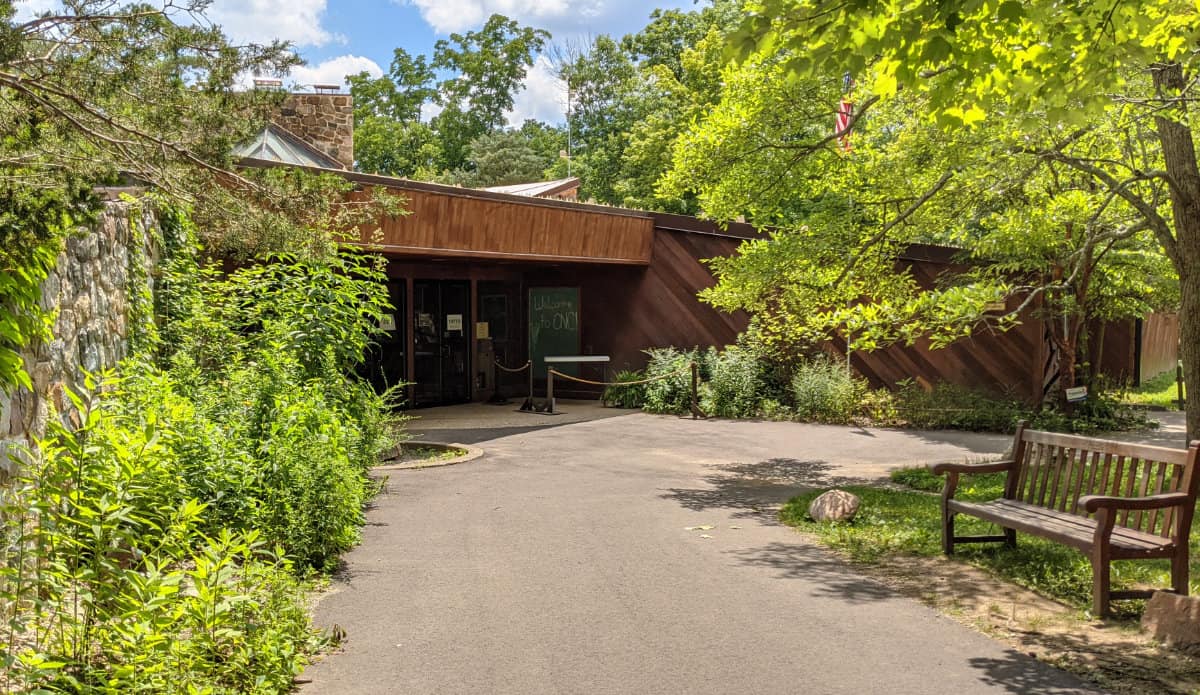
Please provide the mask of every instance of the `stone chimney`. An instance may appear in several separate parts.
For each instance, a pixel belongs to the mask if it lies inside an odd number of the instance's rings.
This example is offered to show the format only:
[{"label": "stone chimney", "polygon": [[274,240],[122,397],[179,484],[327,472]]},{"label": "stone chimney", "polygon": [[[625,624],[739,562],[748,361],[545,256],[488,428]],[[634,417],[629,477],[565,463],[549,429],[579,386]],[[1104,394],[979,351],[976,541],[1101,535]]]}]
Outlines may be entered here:
[{"label": "stone chimney", "polygon": [[352,97],[346,94],[316,93],[298,93],[288,95],[282,105],[279,113],[274,120],[282,127],[324,153],[342,163],[344,168],[351,169],[354,161],[353,134],[354,127]]}]

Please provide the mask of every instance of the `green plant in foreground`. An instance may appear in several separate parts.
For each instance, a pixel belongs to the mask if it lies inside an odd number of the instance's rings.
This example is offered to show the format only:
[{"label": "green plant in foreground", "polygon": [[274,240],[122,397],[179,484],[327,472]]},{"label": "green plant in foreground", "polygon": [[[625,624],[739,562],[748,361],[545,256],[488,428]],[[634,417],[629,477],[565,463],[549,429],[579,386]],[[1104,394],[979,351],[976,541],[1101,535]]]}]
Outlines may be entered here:
[{"label": "green plant in foreground", "polygon": [[642,408],[646,400],[646,384],[624,384],[620,382],[635,382],[642,381],[646,375],[640,370],[622,370],[616,374],[614,380],[617,384],[606,387],[601,398],[602,403],[620,408],[633,409]]},{"label": "green plant in foreground", "polygon": [[802,364],[796,368],[791,383],[795,416],[801,420],[838,424],[849,423],[857,412],[867,391],[865,382],[852,374],[845,364],[839,364],[827,358],[818,358]]},{"label": "green plant in foreground", "polygon": [[652,413],[681,414],[689,412],[691,398],[691,376],[689,368],[690,363],[700,361],[697,350],[681,350],[674,348],[663,348],[644,351],[650,358],[644,374],[647,379],[657,379],[646,384],[644,410]]},{"label": "green plant in foreground", "polygon": [[[852,560],[872,564],[886,563],[890,556],[901,555],[937,556],[941,554],[940,499],[929,492],[941,490],[941,476],[934,476],[925,469],[905,469],[892,473],[893,481],[917,489],[900,491],[866,486],[853,486],[844,488],[860,497],[862,503],[858,514],[851,523],[818,524],[807,518],[807,508],[820,490],[795,497],[783,506],[780,516],[785,523],[816,535],[823,543],[846,553]],[[1090,563],[1081,553],[1044,539],[1018,534],[1018,548],[1010,549],[998,544],[958,547],[955,556],[994,573],[998,576],[1083,609],[1090,605],[1092,578]],[[1135,585],[1166,586],[1170,584],[1169,562],[1165,561],[1114,562],[1113,569],[1114,588],[1129,588]],[[1001,474],[965,477],[957,495],[964,499],[982,501],[998,498],[1003,492],[1004,478]],[[998,533],[995,527],[976,519],[960,516],[956,529],[965,535]],[[1200,579],[1200,539],[1192,536],[1192,577]],[[1194,578],[1192,586],[1194,592],[1200,585]]]},{"label": "green plant in foreground", "polygon": [[189,495],[155,412],[127,415],[112,406],[118,392],[110,389],[102,400],[85,401],[72,395],[82,423],[74,433],[52,421],[49,436],[28,450],[22,471],[0,491],[0,661],[4,666],[0,687],[3,691],[132,692],[178,692],[187,685],[197,692],[283,692],[319,643],[306,614],[305,585],[295,577],[291,563],[264,545],[258,532],[225,529],[205,534],[207,506]]}]

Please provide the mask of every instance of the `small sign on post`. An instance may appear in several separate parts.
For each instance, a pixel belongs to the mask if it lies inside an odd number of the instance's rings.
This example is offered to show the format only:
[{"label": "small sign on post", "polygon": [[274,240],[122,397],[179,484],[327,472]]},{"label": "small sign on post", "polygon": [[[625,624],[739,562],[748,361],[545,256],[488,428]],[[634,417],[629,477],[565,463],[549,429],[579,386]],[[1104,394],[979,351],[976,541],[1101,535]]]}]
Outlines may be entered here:
[{"label": "small sign on post", "polygon": [[1082,387],[1066,388],[1065,393],[1067,402],[1074,403],[1085,401],[1087,398],[1088,392],[1086,387],[1080,386]]}]

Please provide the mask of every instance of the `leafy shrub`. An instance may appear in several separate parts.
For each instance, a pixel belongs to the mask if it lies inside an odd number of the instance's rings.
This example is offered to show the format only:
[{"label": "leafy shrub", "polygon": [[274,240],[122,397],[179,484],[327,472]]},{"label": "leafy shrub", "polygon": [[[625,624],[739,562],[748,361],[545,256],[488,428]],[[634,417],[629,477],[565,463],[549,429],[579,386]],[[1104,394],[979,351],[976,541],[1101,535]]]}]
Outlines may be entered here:
[{"label": "leafy shrub", "polygon": [[974,431],[1013,432],[1018,421],[1031,415],[1030,409],[1018,399],[942,382],[936,383],[929,392],[913,381],[907,380],[897,384],[895,403],[898,416],[912,427],[923,429],[958,429]]},{"label": "leafy shrub", "polygon": [[899,383],[894,402],[898,417],[910,426],[925,429],[956,429],[1013,433],[1019,420],[1026,420],[1033,429],[1083,434],[1144,428],[1154,426],[1142,414],[1121,405],[1113,398],[1103,393],[1092,394],[1087,401],[1075,405],[1070,415],[1049,407],[1037,411],[1014,397],[995,394],[946,383],[938,383],[928,392],[912,381]]},{"label": "leafy shrub", "polygon": [[1116,397],[1103,391],[1090,394],[1087,400],[1074,405],[1070,415],[1053,408],[1046,408],[1029,416],[1030,426],[1036,429],[1066,432],[1089,435],[1099,432],[1145,429],[1157,426],[1155,422],[1148,419],[1144,413],[1120,403]]},{"label": "leafy shrub", "polygon": [[858,411],[860,399],[866,391],[865,382],[849,373],[845,366],[826,358],[818,358],[797,366],[791,382],[795,416],[801,420],[838,424],[850,422]]},{"label": "leafy shrub", "polygon": [[768,398],[762,400],[759,405],[759,413],[764,419],[781,421],[786,420],[790,420],[794,418],[794,411],[788,406],[774,399]]},{"label": "leafy shrub", "polygon": [[351,372],[354,346],[364,350],[385,302],[384,285],[360,257],[345,255],[322,262],[277,257],[253,268],[240,269],[223,278],[204,273],[200,282],[187,282],[188,264],[176,263],[169,278],[175,290],[170,332],[177,340],[163,347],[158,366],[147,360],[133,369],[124,400],[134,409],[154,409],[169,426],[165,441],[176,457],[188,494],[211,505],[210,528],[256,529],[270,547],[280,547],[298,569],[327,569],[334,558],[355,543],[371,483],[365,474],[392,440],[386,397],[377,395]]},{"label": "leafy shrub", "polygon": [[[639,384],[623,385],[620,384],[606,387],[601,400],[606,405],[610,404],[620,408],[634,409],[642,408],[646,400],[645,391],[645,384]],[[641,381],[646,377],[641,370],[622,370],[615,375],[615,382],[636,382]]]},{"label": "leafy shrub", "polygon": [[671,347],[647,350],[650,359],[645,371],[645,379],[657,379],[645,385],[645,411],[653,413],[684,414],[690,411],[692,395],[691,389],[692,381],[690,367],[691,362],[700,362],[698,353],[695,349],[684,351]]},{"label": "leafy shrub", "polygon": [[289,562],[274,555],[253,530],[243,533],[225,529],[209,534],[205,504],[187,496],[187,483],[177,475],[177,461],[155,411],[131,412],[120,400],[122,389],[114,388],[100,402],[77,402],[83,426],[71,433],[51,419],[49,437],[28,451],[22,470],[0,493],[0,612],[9,628],[0,635],[0,658],[6,666],[0,682],[3,691],[173,692],[183,683],[214,692],[286,691],[319,641],[308,621],[303,585],[295,578]]},{"label": "leafy shrub", "polygon": [[393,438],[387,393],[381,397],[352,374],[387,302],[382,275],[363,257],[347,253],[319,261],[276,256],[226,275],[199,269],[197,248],[185,219],[166,216],[163,236],[170,236],[156,311],[160,330],[146,330],[143,352],[123,365],[124,377],[109,383],[95,400],[73,399],[82,425],[70,433],[51,420],[51,436],[31,449],[18,478],[0,492],[0,610],[9,629],[0,634],[0,691],[171,692],[185,684],[196,692],[286,692],[318,640],[308,621],[303,576],[332,567],[337,554],[356,542],[373,484],[366,473]]},{"label": "leafy shrub", "polygon": [[894,393],[886,389],[867,389],[862,393],[859,406],[861,413],[866,420],[877,426],[899,426],[906,424],[900,416],[896,403],[896,397]]},{"label": "leafy shrub", "polygon": [[759,415],[759,405],[764,394],[763,364],[750,352],[736,346],[729,346],[723,352],[711,347],[706,353],[704,362],[708,376],[706,395],[701,404],[702,409],[709,415],[732,418],[753,417]]}]

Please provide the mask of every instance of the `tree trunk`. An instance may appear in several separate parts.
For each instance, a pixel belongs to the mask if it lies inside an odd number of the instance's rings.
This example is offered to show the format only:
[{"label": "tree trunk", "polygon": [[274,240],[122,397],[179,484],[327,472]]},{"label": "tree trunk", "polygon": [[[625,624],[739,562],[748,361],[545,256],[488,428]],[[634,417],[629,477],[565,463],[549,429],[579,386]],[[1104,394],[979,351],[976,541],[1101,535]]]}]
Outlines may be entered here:
[{"label": "tree trunk", "polygon": [[[1180,356],[1183,368],[1184,382],[1190,394],[1194,389],[1192,385],[1200,383],[1200,266],[1200,244],[1193,244],[1192,249],[1181,254],[1187,257],[1189,266],[1187,272],[1180,268],[1181,311],[1180,316]],[[1188,442],[1200,435],[1200,397],[1195,398],[1188,395],[1185,406]],[[1200,227],[1199,218],[1192,225]],[[1200,228],[1196,232],[1200,237]]]},{"label": "tree trunk", "polygon": [[[1187,124],[1186,101],[1179,97],[1187,85],[1181,66],[1177,63],[1153,65],[1151,71],[1159,99],[1176,99],[1169,110],[1160,110],[1154,119],[1163,152],[1165,167],[1170,177],[1170,192],[1175,230],[1173,244],[1164,243],[1180,277],[1180,345],[1185,384],[1200,384],[1200,169],[1197,164],[1195,146],[1191,129]],[[1186,406],[1187,437],[1189,441],[1200,434],[1200,398],[1188,398]]]}]

